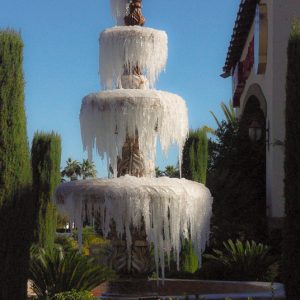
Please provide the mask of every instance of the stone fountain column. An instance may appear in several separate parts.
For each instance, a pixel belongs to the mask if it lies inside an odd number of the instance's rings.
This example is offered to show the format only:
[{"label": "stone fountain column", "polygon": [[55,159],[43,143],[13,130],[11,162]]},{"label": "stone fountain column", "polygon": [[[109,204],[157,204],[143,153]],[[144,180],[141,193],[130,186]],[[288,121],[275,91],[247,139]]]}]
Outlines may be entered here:
[{"label": "stone fountain column", "polygon": [[[111,262],[114,268],[121,274],[139,275],[143,274],[146,275],[152,270],[153,264],[151,257],[149,246],[146,240],[146,234],[144,229],[137,230],[132,227],[131,232],[133,241],[130,253],[128,253],[126,246],[126,236],[121,241],[115,234],[112,240],[113,249],[111,255]],[[128,175],[139,177],[154,176],[155,172],[155,166],[148,163],[147,164],[140,150],[138,133],[137,129],[135,136],[127,136],[125,143],[122,149],[122,158],[118,157],[117,174],[118,177]],[[146,89],[150,87],[147,78],[142,73],[138,65],[131,70],[124,65],[124,73],[121,79],[121,84],[120,88],[129,89]],[[128,26],[144,26],[145,20],[141,12],[142,4],[142,0],[133,0],[129,6],[129,14],[124,17],[125,25]]]}]

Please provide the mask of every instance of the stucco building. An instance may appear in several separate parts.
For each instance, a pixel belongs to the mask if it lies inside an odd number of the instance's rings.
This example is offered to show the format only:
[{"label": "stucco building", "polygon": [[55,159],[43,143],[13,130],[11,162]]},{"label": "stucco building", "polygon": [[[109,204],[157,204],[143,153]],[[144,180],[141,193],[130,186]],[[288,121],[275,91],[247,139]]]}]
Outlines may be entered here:
[{"label": "stucco building", "polygon": [[[285,91],[287,64],[287,47],[293,19],[300,19],[300,0],[241,0],[241,2],[232,35],[222,76],[232,78],[233,102],[238,117],[244,115],[248,103],[257,103],[257,109],[263,112],[264,120],[257,120],[253,114],[253,120],[249,127],[249,132],[265,130],[266,141],[266,176],[267,214],[271,226],[280,226],[284,213],[284,151],[285,129],[285,111],[286,95]],[[259,133],[253,138],[260,138],[261,134]]]}]

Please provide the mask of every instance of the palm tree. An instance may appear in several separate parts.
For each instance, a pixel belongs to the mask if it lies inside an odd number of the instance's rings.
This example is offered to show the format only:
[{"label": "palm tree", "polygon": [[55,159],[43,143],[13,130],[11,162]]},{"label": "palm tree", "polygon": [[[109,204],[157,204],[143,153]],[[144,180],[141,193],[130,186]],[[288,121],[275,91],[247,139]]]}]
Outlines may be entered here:
[{"label": "palm tree", "polygon": [[82,163],[80,164],[81,170],[81,175],[84,180],[88,178],[92,178],[96,177],[97,173],[96,168],[93,162],[91,162],[87,159],[84,159]]},{"label": "palm tree", "polygon": [[[236,114],[234,109],[232,100],[230,100],[228,105],[227,105],[223,102],[222,101],[220,105],[222,110],[225,116],[227,125],[228,124],[236,124],[238,121]],[[210,111],[218,126],[220,128],[222,127],[221,123],[218,119],[214,113],[215,112]]]},{"label": "palm tree", "polygon": [[163,171],[160,170],[159,167],[156,167],[155,170],[156,177],[162,177],[163,175]]},{"label": "palm tree", "polygon": [[74,290],[79,291],[90,291],[105,281],[114,277],[113,271],[97,264],[93,259],[82,255],[77,250],[71,250],[65,253],[60,246],[51,250],[38,248],[32,248],[29,275],[34,293],[39,297],[52,297],[58,293]]},{"label": "palm tree", "polygon": [[178,167],[175,167],[171,165],[167,165],[169,166],[166,166],[164,171],[163,172],[164,176],[166,176],[172,178],[179,178],[179,172]]},{"label": "palm tree", "polygon": [[66,162],[66,166],[61,173],[61,176],[64,177],[70,178],[71,181],[79,179],[78,178],[78,176],[81,176],[81,167],[80,163],[76,160],[71,160],[73,159],[69,158],[68,159]]}]

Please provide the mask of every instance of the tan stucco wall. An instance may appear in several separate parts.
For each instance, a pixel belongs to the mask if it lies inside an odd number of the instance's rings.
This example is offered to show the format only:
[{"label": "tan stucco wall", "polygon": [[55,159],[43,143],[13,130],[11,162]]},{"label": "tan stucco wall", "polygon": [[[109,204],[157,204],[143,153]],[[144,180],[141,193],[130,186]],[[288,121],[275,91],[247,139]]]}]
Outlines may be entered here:
[{"label": "tan stucco wall", "polygon": [[[268,217],[284,217],[284,171],[283,167],[284,159],[284,146],[273,145],[277,140],[284,141],[285,137],[285,103],[286,99],[285,90],[287,59],[287,48],[289,35],[293,18],[300,18],[300,0],[263,0],[262,3],[266,3],[268,7],[268,56],[266,73],[263,75],[257,75],[254,68],[253,68],[242,95],[240,108],[236,110],[239,117],[242,113],[246,103],[250,96],[257,93],[257,85],[261,88],[260,92],[264,95],[259,100],[263,101],[265,97],[267,104],[267,109],[262,108],[266,113],[266,120],[270,122],[270,147],[267,151],[267,195]],[[249,44],[253,37],[254,31],[254,25],[253,25],[247,40],[241,59],[242,61],[246,56]]]}]

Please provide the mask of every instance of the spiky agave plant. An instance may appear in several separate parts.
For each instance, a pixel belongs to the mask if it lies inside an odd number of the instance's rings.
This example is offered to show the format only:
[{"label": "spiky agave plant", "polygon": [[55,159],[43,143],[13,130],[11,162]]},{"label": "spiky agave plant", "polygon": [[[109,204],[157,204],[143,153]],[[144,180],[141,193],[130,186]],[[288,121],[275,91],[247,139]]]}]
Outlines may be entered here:
[{"label": "spiky agave plant", "polygon": [[74,290],[79,291],[90,291],[106,280],[113,278],[114,274],[111,270],[99,265],[92,259],[81,255],[78,251],[72,250],[64,252],[61,247],[57,247],[52,250],[37,248],[32,249],[29,273],[29,278],[32,282],[33,291],[37,294],[38,297],[52,297],[58,293]]},{"label": "spiky agave plant", "polygon": [[214,249],[212,254],[206,254],[205,257],[209,260],[224,265],[225,278],[233,280],[237,279],[242,280],[270,280],[272,275],[271,273],[270,275],[271,269],[276,276],[276,271],[275,271],[277,263],[273,257],[269,254],[270,248],[266,245],[259,243],[258,244],[254,241],[248,242],[250,241],[243,242],[238,239],[235,243],[230,239],[223,243],[224,247],[224,251]]}]

